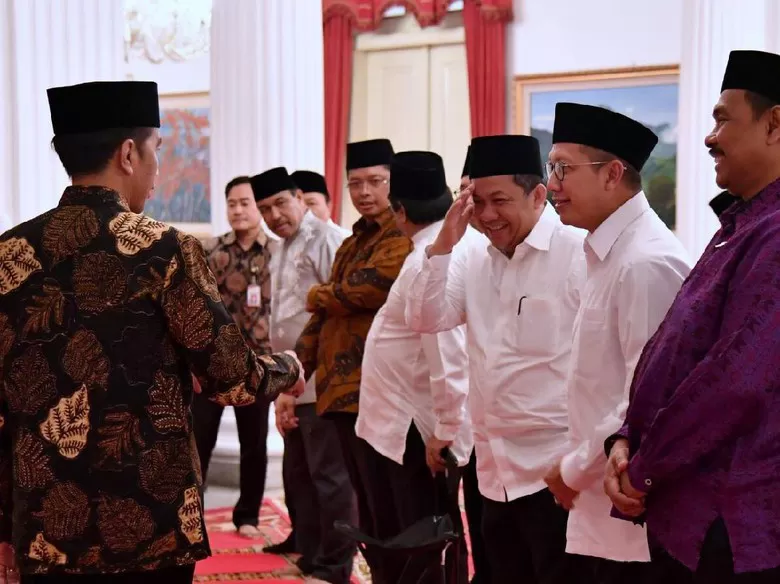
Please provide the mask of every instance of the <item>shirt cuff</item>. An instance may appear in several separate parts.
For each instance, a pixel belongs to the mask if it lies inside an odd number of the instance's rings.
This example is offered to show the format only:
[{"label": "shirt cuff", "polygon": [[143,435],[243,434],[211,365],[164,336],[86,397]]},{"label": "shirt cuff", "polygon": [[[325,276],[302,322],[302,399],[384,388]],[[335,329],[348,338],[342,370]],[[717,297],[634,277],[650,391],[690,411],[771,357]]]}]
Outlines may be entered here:
[{"label": "shirt cuff", "polygon": [[606,456],[609,457],[612,449],[614,445],[618,440],[622,439],[629,440],[627,428],[625,424],[619,431],[612,435],[607,438],[604,443],[604,447]]},{"label": "shirt cuff", "polygon": [[641,455],[638,453],[630,459],[627,471],[631,485],[637,490],[645,494],[646,494],[652,489],[656,482],[656,479],[643,467]]},{"label": "shirt cuff", "polygon": [[438,422],[437,422],[435,427],[434,436],[438,439],[444,441],[454,441],[458,431],[460,425]]},{"label": "shirt cuff", "polygon": [[564,456],[560,464],[560,472],[563,482],[570,488],[576,491],[581,492],[588,486],[590,481],[584,480],[587,478],[586,473],[582,472],[578,466],[576,461],[577,457],[576,452],[571,452]]},{"label": "shirt cuff", "polygon": [[438,277],[446,275],[448,270],[452,255],[452,252],[445,255],[438,255],[430,257],[426,256],[425,261],[433,276]]}]

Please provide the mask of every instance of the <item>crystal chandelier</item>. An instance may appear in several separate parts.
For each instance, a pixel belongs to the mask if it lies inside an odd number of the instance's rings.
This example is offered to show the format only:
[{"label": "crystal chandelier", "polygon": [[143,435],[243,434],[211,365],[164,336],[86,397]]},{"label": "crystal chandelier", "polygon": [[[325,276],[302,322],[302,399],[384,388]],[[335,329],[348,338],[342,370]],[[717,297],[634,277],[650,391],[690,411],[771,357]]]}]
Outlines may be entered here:
[{"label": "crystal chandelier", "polygon": [[205,54],[209,51],[212,0],[124,0],[125,10],[125,60],[129,61],[131,55],[137,55],[154,63],[158,64],[167,59],[174,61],[183,61]]}]

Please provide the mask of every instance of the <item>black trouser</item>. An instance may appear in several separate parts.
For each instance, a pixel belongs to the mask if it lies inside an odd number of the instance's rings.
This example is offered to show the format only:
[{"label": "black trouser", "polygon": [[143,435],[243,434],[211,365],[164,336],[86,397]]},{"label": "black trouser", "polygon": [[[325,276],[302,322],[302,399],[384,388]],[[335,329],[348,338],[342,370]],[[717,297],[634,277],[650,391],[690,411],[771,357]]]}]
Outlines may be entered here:
[{"label": "black trouser", "polygon": [[555,503],[553,495],[546,488],[541,491],[509,502],[497,502],[483,497],[483,517],[482,532],[490,564],[494,584],[574,584],[580,581],[565,550],[568,513]]},{"label": "black trouser", "polygon": [[[429,516],[446,513],[450,507],[457,507],[456,498],[451,501],[443,475],[433,478],[425,460],[425,444],[413,423],[408,433],[403,465],[399,465],[375,451],[369,444],[355,435],[354,422],[342,416],[338,420],[339,433],[353,484],[357,493],[360,512],[360,527],[363,532],[379,540],[386,540],[397,535],[419,520]],[[398,584],[403,566],[396,563],[379,563],[371,566],[372,580],[375,584]],[[453,562],[459,562],[461,581],[467,580],[467,551],[465,542],[461,540],[459,557],[454,556],[452,546],[447,556],[447,569],[452,569]],[[462,520],[458,511],[450,514],[456,529],[463,534]],[[440,582],[441,572],[432,573],[430,579],[420,580],[421,584]]]},{"label": "black trouser", "polygon": [[65,574],[37,575],[22,575],[20,584],[155,584],[192,584],[194,575],[195,564],[187,566],[180,566],[158,570],[142,572],[115,574],[72,575]]},{"label": "black trouser", "polygon": [[[269,401],[264,398],[258,398],[254,404],[234,408],[240,446],[240,495],[233,511],[233,523],[238,527],[245,525],[257,526],[260,508],[264,495],[267,467],[267,448]],[[211,401],[202,394],[196,394],[193,399],[192,408],[195,435],[204,483],[206,479],[210,460],[217,438],[223,407]]]},{"label": "black trouser", "polygon": [[579,576],[578,584],[677,584],[676,581],[666,581],[657,577],[653,565],[649,562],[623,562],[588,556],[576,555],[571,555],[570,560],[573,569]]},{"label": "black trouser", "polygon": [[346,468],[336,427],[333,421],[318,417],[315,404],[296,406],[295,413],[300,427],[289,432],[285,438],[285,467],[287,496],[294,508],[296,547],[314,566],[313,576],[337,584],[347,584],[350,578],[356,546],[351,540],[337,532],[333,527],[334,522],[341,521],[353,524],[357,521],[357,509],[349,475]]},{"label": "black trouser", "polygon": [[492,580],[489,564],[482,535],[483,500],[479,490],[476,466],[476,454],[473,450],[468,464],[464,469],[462,478],[465,509],[468,525],[472,559],[474,568],[474,575],[471,581],[472,584],[491,584]]},{"label": "black trouser", "polygon": [[780,583],[780,567],[760,572],[734,574],[733,555],[725,525],[722,520],[718,518],[709,529],[701,550],[699,564],[695,573],[673,558],[660,548],[651,545],[651,555],[655,572],[658,576],[658,581],[667,584],[776,584]]}]

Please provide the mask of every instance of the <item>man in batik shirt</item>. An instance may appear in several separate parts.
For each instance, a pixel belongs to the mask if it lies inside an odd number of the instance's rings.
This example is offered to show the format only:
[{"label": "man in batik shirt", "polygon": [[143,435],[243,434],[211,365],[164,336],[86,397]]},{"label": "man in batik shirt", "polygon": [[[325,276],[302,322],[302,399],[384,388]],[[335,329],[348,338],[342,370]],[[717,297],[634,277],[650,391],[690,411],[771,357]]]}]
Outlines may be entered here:
[{"label": "man in batik shirt", "polygon": [[[269,241],[263,229],[249,177],[241,176],[229,182],[225,190],[229,223],[232,230],[226,234],[208,241],[204,244],[210,269],[215,275],[221,297],[249,345],[258,355],[271,353],[269,335],[270,285],[269,265],[270,261]],[[269,409],[269,400],[259,399],[250,405],[234,408],[240,448],[240,493],[232,515],[233,522],[240,534],[250,537],[258,537],[258,517],[264,494],[267,468],[267,444]],[[195,420],[195,432],[203,475],[206,480],[211,454],[216,444],[223,407],[201,395],[196,395],[193,402],[193,413]]]},{"label": "man in batik shirt", "polygon": [[41,584],[93,582],[191,583],[196,561],[209,556],[196,451],[189,409],[193,390],[191,372],[198,378],[203,395],[222,405],[250,404],[259,398],[268,400],[289,387],[300,393],[304,385],[294,355],[254,355],[222,303],[198,240],[141,214],[158,172],[159,106],[156,84],[145,82],[99,82],[49,89],[55,150],[72,180],[56,208],[0,236],[0,578],[8,579],[19,566],[24,583]]}]

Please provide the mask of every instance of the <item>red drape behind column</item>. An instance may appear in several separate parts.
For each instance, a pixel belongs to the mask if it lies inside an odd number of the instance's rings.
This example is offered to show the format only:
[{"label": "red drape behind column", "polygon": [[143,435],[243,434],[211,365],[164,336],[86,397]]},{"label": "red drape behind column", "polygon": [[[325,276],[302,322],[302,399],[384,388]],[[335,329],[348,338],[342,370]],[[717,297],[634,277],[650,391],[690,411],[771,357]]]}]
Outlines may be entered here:
[{"label": "red drape behind column", "polygon": [[506,129],[506,20],[511,19],[511,2],[465,0],[463,12],[469,86],[469,94],[472,137],[505,133]]},{"label": "red drape behind column", "polygon": [[348,136],[352,78],[353,50],[353,41],[352,22],[346,14],[326,15],[323,27],[324,43],[324,87],[325,109],[324,116],[325,126],[324,130],[325,140],[325,175],[332,202],[332,216],[337,223],[340,218],[343,190],[342,181],[345,165],[345,149]]}]

